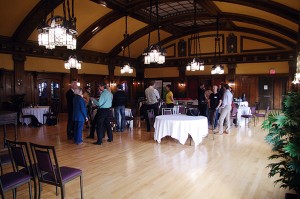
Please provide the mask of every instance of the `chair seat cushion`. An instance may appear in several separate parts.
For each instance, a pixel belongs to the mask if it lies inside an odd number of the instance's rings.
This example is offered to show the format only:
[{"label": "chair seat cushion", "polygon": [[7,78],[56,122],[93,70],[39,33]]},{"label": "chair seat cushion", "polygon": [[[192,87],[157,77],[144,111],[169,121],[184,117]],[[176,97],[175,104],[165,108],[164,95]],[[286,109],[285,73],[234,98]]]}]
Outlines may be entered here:
[{"label": "chair seat cushion", "polygon": [[265,114],[261,114],[259,113],[255,115],[258,117],[265,117]]},{"label": "chair seat cushion", "polygon": [[241,117],[246,118],[251,118],[255,116],[251,115],[241,115]]},{"label": "chair seat cushion", "polygon": [[[64,167],[60,167],[61,176],[62,178],[62,182],[65,183],[81,175],[82,174],[82,170],[74,168],[68,167],[62,166]],[[43,176],[45,180],[55,182],[55,180],[53,175],[49,173],[47,173]],[[56,175],[58,175],[57,168],[56,170]]]},{"label": "chair seat cushion", "polygon": [[9,173],[3,174],[0,178],[3,188],[4,191],[12,189],[15,187],[19,186],[26,183],[30,181],[31,178],[32,177],[24,173],[20,172],[13,172]]}]

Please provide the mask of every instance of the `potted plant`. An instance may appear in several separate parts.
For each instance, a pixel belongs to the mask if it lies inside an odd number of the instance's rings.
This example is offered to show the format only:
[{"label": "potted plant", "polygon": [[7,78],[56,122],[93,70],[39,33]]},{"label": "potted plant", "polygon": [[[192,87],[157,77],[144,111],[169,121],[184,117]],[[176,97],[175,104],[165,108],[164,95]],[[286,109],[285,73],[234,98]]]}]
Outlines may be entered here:
[{"label": "potted plant", "polygon": [[[278,179],[274,181],[275,184],[280,182],[280,187],[283,188],[295,191],[295,195],[292,198],[300,198],[300,93],[293,92],[288,94],[283,103],[283,108],[282,112],[271,112],[266,120],[262,123],[262,128],[269,131],[265,139],[268,143],[272,145],[272,150],[274,153],[268,158],[275,161],[271,163],[266,167],[270,168],[269,177],[278,177]],[[291,194],[286,194],[286,198],[291,198],[291,196]]]}]

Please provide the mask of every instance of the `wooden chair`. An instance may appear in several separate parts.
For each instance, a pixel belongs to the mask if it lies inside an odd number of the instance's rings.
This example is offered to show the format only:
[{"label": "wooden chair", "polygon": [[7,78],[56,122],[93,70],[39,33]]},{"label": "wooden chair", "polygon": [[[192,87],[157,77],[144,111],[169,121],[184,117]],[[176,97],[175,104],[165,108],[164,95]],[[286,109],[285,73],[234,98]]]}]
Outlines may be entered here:
[{"label": "wooden chair", "polygon": [[[267,106],[266,110],[265,110],[265,113],[259,113],[259,112],[254,115],[257,117],[257,121],[259,119],[259,117],[263,117],[265,121],[267,115],[268,115],[269,109],[271,107]],[[258,122],[258,121],[257,122]]]},{"label": "wooden chair", "polygon": [[[245,114],[240,116],[243,118],[245,118],[245,127],[246,125],[246,120],[249,119],[247,120],[252,119],[254,120],[254,125],[255,127],[255,122],[256,108],[257,107],[253,106],[251,108],[251,114]],[[249,125],[249,120],[248,122],[248,127]]]},{"label": "wooden chair", "polygon": [[65,184],[79,177],[80,181],[81,199],[83,198],[83,189],[82,174],[82,170],[74,168],[64,166],[60,167],[59,165],[54,146],[48,146],[31,143],[30,144],[33,159],[36,166],[36,172],[39,183],[39,191],[38,198],[41,198],[41,183],[44,183],[56,186],[56,195],[58,195],[57,187],[60,187],[61,193],[61,199],[65,198]]},{"label": "wooden chair", "polygon": [[31,176],[31,180],[33,181],[34,185],[34,198],[36,199],[37,197],[37,192],[36,179],[35,170],[31,160],[28,146],[26,142],[19,142],[8,140],[6,140],[6,141],[8,148],[9,153],[13,167],[14,172],[23,172],[23,173],[28,175]]},{"label": "wooden chair", "polygon": [[[1,171],[0,182],[0,192],[2,199],[5,199],[5,192],[12,190],[13,195],[13,199],[16,199],[17,192],[17,188],[25,184],[28,184],[29,192],[29,198],[32,198],[31,189],[31,185],[30,180],[33,178],[29,175],[22,171],[16,171],[14,167],[14,171],[12,172],[7,173],[3,174]],[[11,158],[12,154],[9,154],[10,160],[13,159]],[[1,164],[1,169],[2,167],[2,165]],[[0,163],[2,164],[2,161]]]},{"label": "wooden chair", "polygon": [[163,108],[162,111],[162,115],[172,115],[173,113],[173,108]]}]

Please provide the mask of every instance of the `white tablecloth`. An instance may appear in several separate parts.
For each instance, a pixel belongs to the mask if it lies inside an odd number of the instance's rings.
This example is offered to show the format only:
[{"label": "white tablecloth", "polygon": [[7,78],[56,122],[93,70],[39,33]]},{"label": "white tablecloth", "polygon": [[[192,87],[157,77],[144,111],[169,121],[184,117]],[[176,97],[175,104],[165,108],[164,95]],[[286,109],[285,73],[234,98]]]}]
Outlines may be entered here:
[{"label": "white tablecloth", "polygon": [[240,126],[241,120],[241,115],[251,114],[251,110],[250,107],[243,106],[239,106],[237,116],[237,124],[239,124]]},{"label": "white tablecloth", "polygon": [[[40,107],[27,108],[23,108],[22,110],[22,114],[25,115],[33,115],[37,118],[39,122],[43,124],[43,114],[48,113],[49,109],[49,106],[38,106]],[[21,123],[25,123],[27,126],[31,121],[31,119],[29,118],[20,118],[20,121]]]},{"label": "white tablecloth", "polygon": [[248,107],[248,102],[247,101],[243,101],[239,102],[238,101],[234,102],[234,103],[240,106]]},{"label": "white tablecloth", "polygon": [[199,145],[202,141],[203,137],[205,137],[208,133],[208,122],[206,117],[202,116],[189,116],[181,114],[182,115],[165,115],[157,116],[155,120],[154,127],[155,128],[154,139],[155,140],[159,143],[160,143],[162,138],[166,136],[170,136],[173,138],[178,139],[181,144],[185,144],[185,143],[188,138],[189,133],[195,143],[195,146]]}]

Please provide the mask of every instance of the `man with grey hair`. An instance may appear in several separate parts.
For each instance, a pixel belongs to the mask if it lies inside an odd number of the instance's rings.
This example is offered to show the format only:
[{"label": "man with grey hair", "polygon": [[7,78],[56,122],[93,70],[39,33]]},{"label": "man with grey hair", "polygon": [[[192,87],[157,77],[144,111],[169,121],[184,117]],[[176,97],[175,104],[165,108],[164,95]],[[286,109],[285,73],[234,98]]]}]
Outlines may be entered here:
[{"label": "man with grey hair", "polygon": [[[160,97],[158,91],[154,88],[155,86],[155,81],[151,81],[148,88],[145,91],[145,95],[147,100],[146,105],[146,110],[154,109],[154,115],[157,116],[159,111],[159,103],[158,101]],[[147,126],[147,132],[150,132],[150,122],[146,111],[145,115]]]},{"label": "man with grey hair", "polygon": [[72,140],[74,136],[74,130],[73,132],[74,126],[74,124],[72,119],[73,115],[73,99],[75,95],[74,92],[74,90],[78,88],[77,83],[79,83],[75,80],[73,80],[70,85],[70,89],[68,90],[66,94],[67,106],[68,117],[67,124],[67,136],[68,140]]},{"label": "man with grey hair", "polygon": [[230,129],[230,117],[231,105],[233,100],[233,96],[229,89],[230,88],[228,84],[225,84],[225,88],[226,90],[223,95],[222,104],[221,109],[222,107],[222,109],[219,120],[219,130],[215,129],[214,132],[217,133],[217,131],[219,135],[223,134],[223,128],[225,117],[226,119],[226,121],[227,127],[225,131],[226,134],[228,134]]},{"label": "man with grey hair", "polygon": [[113,96],[112,93],[107,90],[107,86],[106,83],[102,82],[99,85],[99,89],[101,92],[101,94],[99,100],[92,99],[93,103],[97,105],[99,107],[98,112],[99,110],[99,115],[97,119],[97,125],[96,129],[97,133],[97,142],[96,142],[92,144],[101,145],[102,143],[102,139],[104,136],[105,130],[107,131],[108,137],[108,142],[112,142],[113,140],[113,136],[111,126],[109,120],[110,113],[110,109],[112,105]]}]

